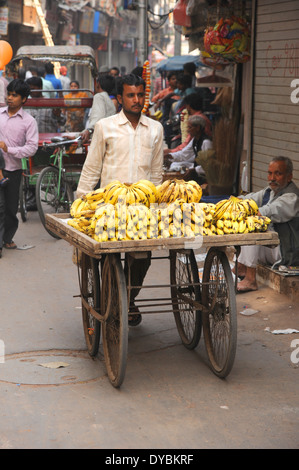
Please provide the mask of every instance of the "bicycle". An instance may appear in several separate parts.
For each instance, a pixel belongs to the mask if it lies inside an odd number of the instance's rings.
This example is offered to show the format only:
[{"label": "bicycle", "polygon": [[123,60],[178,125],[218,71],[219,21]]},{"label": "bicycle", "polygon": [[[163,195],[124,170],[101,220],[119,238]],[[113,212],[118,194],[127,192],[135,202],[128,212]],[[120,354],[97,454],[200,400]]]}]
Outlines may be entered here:
[{"label": "bicycle", "polygon": [[46,226],[45,214],[50,213],[48,214],[58,213],[68,213],[74,198],[73,187],[68,178],[63,162],[63,156],[69,156],[66,151],[72,144],[76,144],[79,148],[81,145],[81,136],[70,140],[64,137],[57,136],[52,138],[50,143],[43,143],[43,149],[54,148],[54,151],[50,158],[54,162],[40,171],[36,184],[36,202],[39,215],[42,223],[49,234],[55,238],[61,238],[49,230]]},{"label": "bicycle", "polygon": [[33,174],[30,161],[31,157],[27,158],[22,158],[22,173],[20,186],[19,191],[19,211],[23,222],[27,222],[28,211],[32,210],[36,210],[35,193],[35,188],[38,174]]}]

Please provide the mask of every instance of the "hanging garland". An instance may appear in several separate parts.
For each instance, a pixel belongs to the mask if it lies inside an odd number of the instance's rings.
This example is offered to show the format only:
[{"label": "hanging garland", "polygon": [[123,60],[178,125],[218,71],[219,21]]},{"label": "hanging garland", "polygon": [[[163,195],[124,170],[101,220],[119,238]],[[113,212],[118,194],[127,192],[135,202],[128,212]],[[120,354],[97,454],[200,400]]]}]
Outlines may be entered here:
[{"label": "hanging garland", "polygon": [[145,91],[145,101],[142,113],[147,114],[148,114],[148,110],[150,101],[151,81],[150,76],[150,69],[149,62],[147,59],[144,63],[143,68],[142,77],[144,80],[146,84]]}]

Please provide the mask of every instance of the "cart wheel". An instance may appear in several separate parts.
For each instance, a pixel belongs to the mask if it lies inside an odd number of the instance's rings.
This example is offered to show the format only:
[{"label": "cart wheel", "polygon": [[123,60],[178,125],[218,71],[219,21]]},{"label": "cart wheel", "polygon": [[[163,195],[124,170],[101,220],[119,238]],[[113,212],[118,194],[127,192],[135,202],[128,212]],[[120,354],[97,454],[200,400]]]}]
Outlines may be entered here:
[{"label": "cart wheel", "polygon": [[174,315],[178,331],[184,346],[188,349],[193,349],[197,346],[200,339],[202,326],[201,315],[201,311],[196,309],[189,301],[195,301],[200,302],[201,296],[199,283],[198,268],[193,250],[189,250],[184,252],[170,250],[170,269],[171,293]]},{"label": "cart wheel", "polygon": [[68,213],[71,205],[74,199],[74,197],[72,189],[68,182],[61,175],[60,188],[58,191],[59,185],[59,170],[55,167],[46,167],[39,174],[36,185],[36,199],[37,207],[41,221],[48,233],[55,238],[60,238],[59,236],[47,229],[45,221],[45,214],[62,213]]},{"label": "cart wheel", "polygon": [[[115,387],[119,387],[122,383],[124,379],[127,358],[128,340],[128,310],[126,280],[119,255],[110,254],[105,257],[102,273],[101,311],[106,313],[107,317],[102,326],[102,333],[103,347],[107,371],[110,382]],[[109,311],[106,310],[109,304]]]},{"label": "cart wheel", "polygon": [[203,311],[203,330],[206,348],[212,370],[218,376],[222,378],[226,377],[231,371],[235,357],[237,340],[237,326],[236,303],[234,285],[230,266],[226,255],[223,251],[211,248],[206,257],[203,274],[202,301],[205,308]]},{"label": "cart wheel", "polygon": [[[97,261],[84,253],[82,253],[81,266],[81,292],[83,297],[88,304],[95,309],[99,309],[100,303],[100,285],[98,263]],[[87,348],[90,356],[94,356],[98,353],[101,327],[101,322],[94,318],[82,301],[82,315],[84,332]]]}]

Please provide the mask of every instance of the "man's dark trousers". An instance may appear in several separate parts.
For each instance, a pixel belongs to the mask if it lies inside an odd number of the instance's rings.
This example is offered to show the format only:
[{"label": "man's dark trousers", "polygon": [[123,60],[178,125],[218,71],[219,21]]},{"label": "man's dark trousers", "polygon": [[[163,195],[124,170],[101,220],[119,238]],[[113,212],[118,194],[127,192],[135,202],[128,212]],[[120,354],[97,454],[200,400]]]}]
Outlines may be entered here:
[{"label": "man's dark trousers", "polygon": [[18,228],[19,221],[17,215],[18,208],[19,202],[19,191],[22,173],[22,169],[14,171],[10,171],[2,170],[5,177],[9,178],[9,182],[5,188],[1,188],[0,193],[0,247],[2,247],[3,243],[11,243],[16,232]]}]

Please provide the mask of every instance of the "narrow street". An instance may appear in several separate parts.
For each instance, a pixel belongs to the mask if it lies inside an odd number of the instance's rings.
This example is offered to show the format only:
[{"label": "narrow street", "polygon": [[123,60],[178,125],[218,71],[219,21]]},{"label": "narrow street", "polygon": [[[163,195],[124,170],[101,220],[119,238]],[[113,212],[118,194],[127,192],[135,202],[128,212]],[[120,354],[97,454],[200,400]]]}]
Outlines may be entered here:
[{"label": "narrow street", "polygon": [[[0,420],[0,449],[133,449],[153,449],[241,449],[275,448],[290,449],[299,447],[299,351],[299,334],[272,334],[273,330],[290,328],[299,330],[298,305],[293,304],[290,299],[262,285],[258,291],[237,296],[238,326],[238,343],[236,359],[231,373],[224,381],[216,377],[209,368],[202,337],[195,351],[189,351],[182,346],[172,314],[144,316],[141,326],[129,329],[129,350],[125,381],[120,389],[114,389],[108,381],[101,346],[97,359],[91,359],[87,353],[83,333],[77,273],[77,268],[72,262],[72,248],[66,241],[53,239],[40,224],[38,212],[29,212],[27,223],[21,222],[14,241],[20,246],[34,246],[26,250],[4,250],[1,261],[1,308],[0,343],[5,350],[4,360],[0,364],[1,415]],[[167,262],[159,260],[152,263],[145,283],[153,284],[169,282],[169,267]],[[252,315],[240,314],[250,308],[258,311]]]}]

